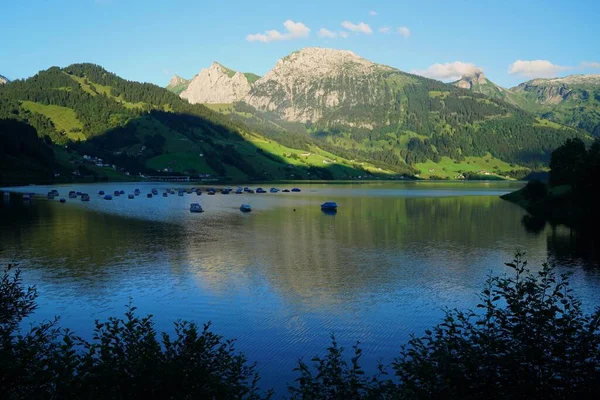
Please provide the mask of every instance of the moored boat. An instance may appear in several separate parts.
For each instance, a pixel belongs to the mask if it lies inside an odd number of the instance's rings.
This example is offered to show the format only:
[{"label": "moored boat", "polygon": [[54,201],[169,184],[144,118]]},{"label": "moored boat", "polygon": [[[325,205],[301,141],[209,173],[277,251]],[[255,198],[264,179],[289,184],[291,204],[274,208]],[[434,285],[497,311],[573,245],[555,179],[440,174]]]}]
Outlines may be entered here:
[{"label": "moored boat", "polygon": [[332,212],[333,211],[337,211],[337,208],[338,206],[336,202],[326,202],[321,205],[321,210],[326,211]]},{"label": "moored boat", "polygon": [[98,195],[105,195],[105,192],[102,190],[101,189],[98,193]]},{"label": "moored boat", "polygon": [[60,198],[59,202],[62,203],[66,203],[66,199],[64,198]]},{"label": "moored boat", "polygon": [[165,192],[161,195],[164,197],[168,197],[168,193],[166,192]]},{"label": "moored boat", "polygon": [[268,191],[270,191],[270,193],[278,193],[279,191],[280,190],[276,188],[272,188]]},{"label": "moored boat", "polygon": [[139,189],[135,189],[134,191],[134,195],[137,196],[139,196],[141,192],[140,191]]},{"label": "moored boat", "polygon": [[89,194],[85,193],[82,193],[81,197],[81,201],[88,202],[86,201],[90,201],[90,197]]},{"label": "moored boat", "polygon": [[77,196],[76,192],[75,191],[71,191],[68,193],[68,197],[71,198],[76,198]]},{"label": "moored boat", "polygon": [[147,196],[147,198],[152,198],[153,196],[153,194],[152,193],[148,193]]},{"label": "moored boat", "polygon": [[120,191],[116,190],[113,192],[114,197],[115,196],[116,197],[120,196]]},{"label": "moored boat", "polygon": [[290,191],[289,189],[283,189],[282,192],[287,193],[291,192]]},{"label": "moored boat", "polygon": [[266,191],[262,188],[257,188],[256,191],[256,193],[266,193]]},{"label": "moored boat", "polygon": [[134,199],[135,197],[135,195],[133,194],[129,194],[128,197],[128,199]]},{"label": "moored boat", "polygon": [[104,196],[104,200],[111,200],[114,198],[109,194],[108,194]]},{"label": "moored boat", "polygon": [[240,207],[240,211],[245,212],[251,212],[252,210],[250,205],[248,204],[242,204]]},{"label": "moored boat", "polygon": [[300,189],[296,187],[297,188],[294,188],[290,191],[293,192],[301,192],[301,189]]},{"label": "moored boat", "polygon": [[204,211],[201,206],[201,205],[197,203],[193,203],[191,204],[190,205],[190,212],[196,213],[200,213]]}]

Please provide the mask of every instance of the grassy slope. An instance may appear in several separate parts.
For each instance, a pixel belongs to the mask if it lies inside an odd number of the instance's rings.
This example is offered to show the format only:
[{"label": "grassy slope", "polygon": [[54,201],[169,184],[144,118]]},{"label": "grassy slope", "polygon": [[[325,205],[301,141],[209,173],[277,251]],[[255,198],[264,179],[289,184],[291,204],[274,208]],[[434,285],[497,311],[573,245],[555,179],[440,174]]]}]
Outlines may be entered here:
[{"label": "grassy slope", "polygon": [[21,106],[29,111],[41,114],[49,118],[53,123],[57,132],[65,132],[68,138],[75,141],[81,140],[85,140],[85,135],[82,133],[83,125],[79,120],[74,110],[70,108],[53,105],[48,105],[27,101],[21,102]]},{"label": "grassy slope", "polygon": [[464,161],[458,162],[444,156],[438,164],[430,160],[428,162],[416,164],[416,166],[421,172],[420,177],[425,178],[429,178],[433,176],[450,179],[460,179],[460,174],[465,172],[476,173],[487,176],[485,173],[490,173],[492,177],[501,177],[507,179],[512,179],[506,176],[508,172],[514,170],[526,170],[526,168],[511,165],[488,154],[484,157],[466,157]]}]

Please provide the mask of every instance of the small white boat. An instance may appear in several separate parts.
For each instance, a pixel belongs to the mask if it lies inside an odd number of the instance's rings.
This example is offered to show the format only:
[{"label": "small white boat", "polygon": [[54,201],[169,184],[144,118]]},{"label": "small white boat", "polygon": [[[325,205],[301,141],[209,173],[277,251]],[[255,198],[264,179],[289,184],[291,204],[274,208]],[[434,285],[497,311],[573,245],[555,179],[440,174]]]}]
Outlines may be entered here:
[{"label": "small white boat", "polygon": [[74,191],[70,191],[68,195],[69,198],[76,198],[77,196],[76,192]]},{"label": "small white boat", "polygon": [[83,193],[80,200],[84,202],[90,201],[90,197],[89,194],[85,193]]},{"label": "small white boat", "polygon": [[128,197],[128,199],[134,199],[135,197],[135,195],[133,194],[129,194]]},{"label": "small white boat", "polygon": [[248,204],[242,204],[240,207],[240,211],[245,212],[251,212],[252,210],[250,205]]},{"label": "small white boat", "polygon": [[197,213],[205,212],[204,211],[199,203],[192,203],[190,206],[190,212]]},{"label": "small white boat", "polygon": [[275,188],[271,188],[270,191],[270,193],[278,193],[279,191],[279,189]]}]

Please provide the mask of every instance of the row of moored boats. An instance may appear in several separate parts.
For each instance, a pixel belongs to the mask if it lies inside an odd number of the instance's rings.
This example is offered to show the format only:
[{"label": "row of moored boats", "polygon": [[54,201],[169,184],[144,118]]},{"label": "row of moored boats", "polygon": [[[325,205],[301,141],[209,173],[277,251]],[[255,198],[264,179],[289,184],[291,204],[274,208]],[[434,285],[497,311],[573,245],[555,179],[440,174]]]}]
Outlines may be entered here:
[{"label": "row of moored boats", "polygon": [[[202,195],[204,189],[198,188],[181,189],[166,189],[162,194],[163,198],[172,195],[184,196],[186,194],[196,193],[196,195]],[[79,199],[85,202],[90,201],[89,194],[77,191],[71,191],[67,194],[69,199]],[[255,190],[247,187],[239,187],[233,192],[237,194],[251,193],[267,193],[265,189],[259,187]],[[126,194],[124,190],[115,190],[112,195],[101,190],[97,194],[107,200],[111,200],[115,197],[119,197]],[[219,189],[211,188],[206,189],[207,195],[214,195],[218,193],[226,195],[230,194],[233,190],[231,187]],[[336,202],[326,202],[321,205],[321,209],[326,212],[336,212],[338,207]],[[53,200],[58,197],[61,203],[65,203],[66,199],[60,197],[58,190],[54,189],[47,193],[47,199]],[[191,203],[190,208],[190,212],[197,213],[205,212],[199,203]],[[271,188],[268,193],[288,192],[299,192],[302,190],[298,188],[280,190],[277,188]],[[150,192],[146,194],[146,198],[151,198],[160,194],[156,188],[152,188]],[[253,210],[249,204],[241,204],[240,211],[245,212],[249,212]],[[133,199],[141,194],[140,189],[135,189],[133,193],[128,194],[128,199]],[[23,200],[29,200],[32,196],[26,193]]]}]

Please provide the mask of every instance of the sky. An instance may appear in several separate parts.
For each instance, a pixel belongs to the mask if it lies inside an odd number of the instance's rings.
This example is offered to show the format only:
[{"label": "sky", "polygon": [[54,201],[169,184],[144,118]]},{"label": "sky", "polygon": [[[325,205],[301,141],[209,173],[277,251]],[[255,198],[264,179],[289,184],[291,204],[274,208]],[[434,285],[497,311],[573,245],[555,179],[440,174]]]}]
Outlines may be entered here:
[{"label": "sky", "polygon": [[232,0],[3,0],[0,9],[0,74],[12,80],[27,78],[44,69],[81,62],[96,63],[126,79],[149,82],[165,86],[175,73],[188,79],[215,61],[233,69],[262,75],[274,66],[278,59],[298,49],[313,46],[349,50],[367,59],[406,71],[446,81],[456,80],[464,73],[482,70],[489,79],[504,87],[511,87],[531,78],[600,73],[600,0],[418,0],[354,1],[350,0],[254,1]]}]

